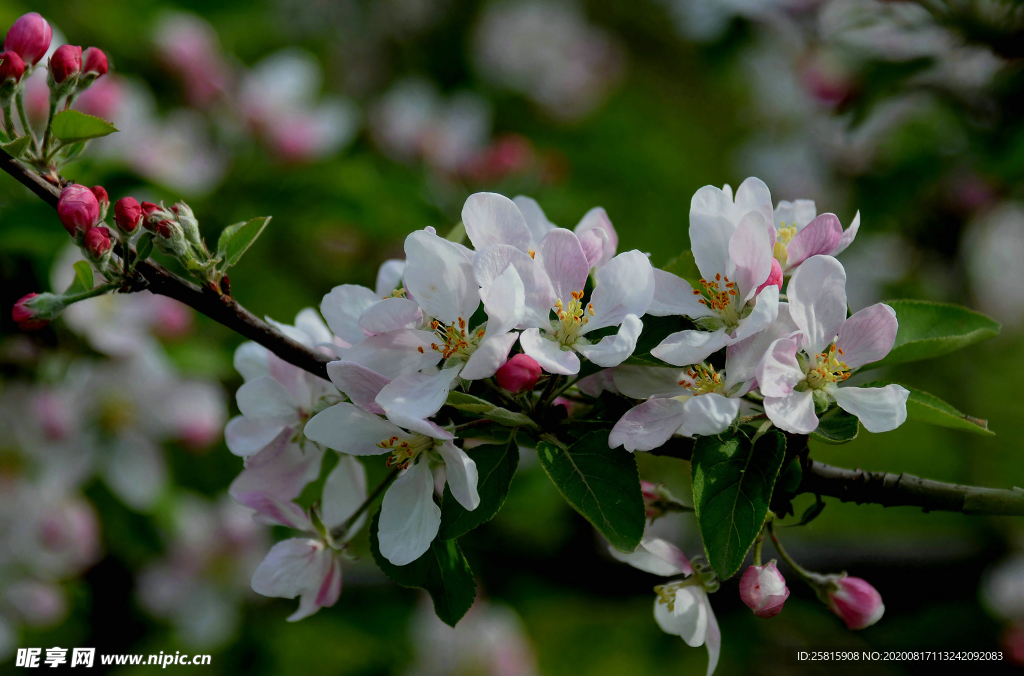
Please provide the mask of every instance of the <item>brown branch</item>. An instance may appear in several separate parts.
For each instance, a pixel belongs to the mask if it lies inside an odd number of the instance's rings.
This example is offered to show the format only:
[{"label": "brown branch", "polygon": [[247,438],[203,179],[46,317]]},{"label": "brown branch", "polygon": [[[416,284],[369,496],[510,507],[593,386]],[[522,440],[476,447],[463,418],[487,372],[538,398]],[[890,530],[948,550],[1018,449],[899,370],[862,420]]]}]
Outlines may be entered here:
[{"label": "brown branch", "polygon": [[[241,335],[262,345],[282,359],[319,377],[327,378],[326,364],[331,360],[329,356],[311,349],[285,336],[268,323],[252,314],[231,297],[206,290],[174,274],[154,261],[147,260],[138,264],[136,270],[145,281],[144,287],[152,292],[175,299],[204,314]],[[6,152],[0,149],[0,167],[56,210],[61,187],[45,179],[35,172],[24,167]]]}]

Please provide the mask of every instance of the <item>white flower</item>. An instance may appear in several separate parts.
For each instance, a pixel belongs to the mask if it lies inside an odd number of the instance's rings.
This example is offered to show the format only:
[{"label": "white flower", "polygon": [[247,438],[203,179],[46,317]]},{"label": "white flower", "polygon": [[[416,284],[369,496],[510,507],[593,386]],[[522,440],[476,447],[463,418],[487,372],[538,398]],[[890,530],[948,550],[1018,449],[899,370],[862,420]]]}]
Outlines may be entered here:
[{"label": "white flower", "polygon": [[820,407],[833,398],[840,408],[858,417],[866,429],[874,433],[893,430],[906,420],[908,391],[899,385],[891,384],[881,388],[838,387],[855,368],[880,360],[892,350],[898,327],[895,312],[888,306],[880,303],[864,309],[846,318],[845,270],[835,258],[816,255],[804,262],[788,285],[789,312],[799,334],[775,340],[768,349],[758,370],[758,385],[765,398],[765,411],[774,424],[782,429],[795,434],[809,434],[817,428],[816,401]]}]

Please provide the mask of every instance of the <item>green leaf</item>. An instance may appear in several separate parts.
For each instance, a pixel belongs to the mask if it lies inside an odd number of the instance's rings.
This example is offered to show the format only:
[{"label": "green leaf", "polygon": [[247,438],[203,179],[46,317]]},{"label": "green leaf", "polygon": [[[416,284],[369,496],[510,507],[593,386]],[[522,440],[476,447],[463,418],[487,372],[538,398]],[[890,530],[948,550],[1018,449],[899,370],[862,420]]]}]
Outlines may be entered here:
[{"label": "green leaf", "polygon": [[446,236],[446,240],[459,244],[463,243],[466,239],[467,233],[464,223],[460,221],[460,222],[456,224]]},{"label": "green leaf", "polygon": [[511,411],[493,404],[483,399],[464,393],[456,391],[450,391],[446,404],[456,409],[482,417],[507,427],[521,427],[538,428],[537,424],[524,413]]},{"label": "green leaf", "polygon": [[506,444],[482,445],[465,451],[476,464],[478,475],[478,491],[480,498],[480,503],[475,510],[468,511],[456,500],[446,483],[442,502],[441,521],[438,537],[443,540],[449,540],[462,536],[495,516],[503,505],[519,461],[519,450],[513,433]]},{"label": "green leaf", "polygon": [[855,439],[859,432],[859,419],[855,416],[838,407],[836,405],[819,417],[818,427],[810,435],[817,440],[830,444],[842,444],[847,443]]},{"label": "green leaf", "polygon": [[630,553],[637,547],[643,535],[646,517],[635,458],[632,454],[620,448],[612,449],[608,447],[608,430],[590,432],[568,449],[547,441],[541,441],[537,446],[538,455],[542,466],[568,503],[590,522],[618,549]]},{"label": "green leaf", "polygon": [[863,369],[876,368],[911,361],[933,358],[962,348],[997,335],[1001,327],[999,323],[980,313],[955,305],[913,300],[898,300],[885,303],[895,310],[899,325],[898,331],[893,348],[887,356],[880,361],[865,365]]},{"label": "green leaf", "polygon": [[82,141],[63,147],[59,153],[62,157],[64,162],[69,162],[79,156],[83,151],[87,145],[87,141]]},{"label": "green leaf", "polygon": [[75,273],[74,280],[64,293],[67,295],[76,295],[91,290],[94,285],[94,272],[89,262],[83,260],[75,263],[73,266]]},{"label": "green leaf", "polygon": [[435,540],[428,551],[418,559],[405,566],[394,566],[379,551],[378,531],[379,509],[372,519],[370,530],[371,553],[379,568],[391,579],[402,586],[427,590],[432,598],[436,615],[447,624],[454,627],[474,603],[476,592],[476,582],[472,571],[455,540]]},{"label": "green leaf", "polygon": [[816,502],[806,508],[798,522],[794,524],[787,524],[787,527],[797,527],[806,525],[818,517],[823,511],[826,505],[826,503],[820,498],[822,497],[816,495]]},{"label": "green leaf", "polygon": [[701,279],[701,274],[696,264],[692,251],[687,250],[672,260],[662,268],[664,271],[672,273],[694,285]]},{"label": "green leaf", "polygon": [[144,233],[138,240],[136,243],[136,251],[137,257],[135,262],[136,264],[145,260],[151,255],[153,248],[153,237],[152,233]]},{"label": "green leaf", "polygon": [[15,140],[0,144],[0,147],[14,158],[18,160],[29,147],[31,143],[31,136],[25,135],[15,139]]},{"label": "green leaf", "polygon": [[940,426],[992,437],[995,433],[988,429],[988,421],[966,415],[948,403],[935,396],[908,386],[902,385],[911,392],[907,402],[908,418]]},{"label": "green leaf", "polygon": [[785,436],[776,429],[763,434],[754,445],[743,433],[728,437],[700,437],[695,445],[691,462],[696,516],[708,561],[723,581],[735,574],[742,565],[747,552],[761,531],[768,509],[774,485],[784,459],[786,445]]},{"label": "green leaf", "polygon": [[55,115],[52,121],[51,130],[54,137],[66,145],[106,136],[119,130],[110,123],[100,118],[82,113],[76,110],[66,110]]},{"label": "green leaf", "polygon": [[224,270],[238,263],[241,257],[259,236],[270,222],[271,217],[259,217],[246,222],[228,226],[221,234],[218,241],[218,255],[221,259],[220,269]]}]

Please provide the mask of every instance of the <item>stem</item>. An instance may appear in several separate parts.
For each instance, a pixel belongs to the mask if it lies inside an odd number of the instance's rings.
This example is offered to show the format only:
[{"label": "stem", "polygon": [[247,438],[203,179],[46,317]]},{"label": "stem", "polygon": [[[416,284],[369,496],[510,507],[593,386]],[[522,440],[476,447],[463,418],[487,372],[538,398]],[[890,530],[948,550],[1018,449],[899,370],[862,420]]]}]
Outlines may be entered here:
[{"label": "stem", "polygon": [[783,547],[777,537],[774,530],[773,524],[769,522],[766,527],[776,550],[784,561],[808,583],[816,580],[817,575],[808,571],[795,562],[789,555]]},{"label": "stem", "polygon": [[51,100],[49,108],[48,116],[43,137],[41,152],[40,154],[44,157],[48,156],[50,143],[52,139],[52,135],[51,131],[52,121],[56,113],[58,102],[57,100]]},{"label": "stem", "polygon": [[549,400],[554,398],[554,392],[561,377],[558,375],[551,375],[544,390],[538,400],[534,409],[535,411],[540,407],[546,407],[550,404]]},{"label": "stem", "polygon": [[13,141],[14,139],[18,138],[11,112],[11,104],[9,98],[3,106],[3,117],[5,130],[9,139]]},{"label": "stem", "polygon": [[94,287],[81,293],[64,297],[68,305],[105,294],[112,291],[119,286],[115,283],[106,283]]},{"label": "stem", "polygon": [[340,525],[330,530],[330,537],[338,541],[342,539],[357,520],[397,477],[401,470],[399,467],[394,467],[384,479],[367,497],[354,513]]},{"label": "stem", "polygon": [[763,527],[756,540],[754,550],[754,559],[753,564],[758,567],[762,567],[762,549],[765,531]]},{"label": "stem", "polygon": [[32,138],[33,149],[38,153],[39,149],[38,140],[33,129],[29,123],[27,115],[25,111],[23,99],[23,89],[19,87],[15,99],[19,117],[24,133],[30,135]]}]

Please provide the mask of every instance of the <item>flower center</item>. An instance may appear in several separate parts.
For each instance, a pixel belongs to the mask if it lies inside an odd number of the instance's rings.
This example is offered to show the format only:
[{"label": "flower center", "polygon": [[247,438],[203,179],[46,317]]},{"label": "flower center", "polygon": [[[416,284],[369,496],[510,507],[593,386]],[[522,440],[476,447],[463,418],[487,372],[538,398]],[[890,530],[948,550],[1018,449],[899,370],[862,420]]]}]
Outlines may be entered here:
[{"label": "flower center", "polygon": [[385,465],[390,469],[394,467],[405,469],[423,452],[434,448],[436,440],[431,437],[415,432],[410,440],[402,440],[397,436],[393,436],[378,443],[378,447],[384,449],[391,449],[391,453]]},{"label": "flower center", "polygon": [[773,249],[773,256],[784,270],[788,262],[788,245],[792,240],[798,231],[795,223],[787,228],[783,222],[777,232],[776,242]]},{"label": "flower center", "polygon": [[558,319],[555,332],[556,339],[563,345],[568,347],[575,343],[583,326],[587,324],[590,316],[594,315],[593,304],[584,305],[582,299],[585,291],[579,290],[571,293],[572,300],[565,306],[561,298],[557,299],[554,308]]},{"label": "flower center", "polygon": [[432,349],[441,353],[444,358],[448,359],[454,356],[467,359],[475,350],[485,331],[481,328],[475,333],[467,331],[466,320],[460,317],[457,324],[445,325],[437,320],[431,321],[431,327],[435,333],[443,342],[430,344]]},{"label": "flower center", "polygon": [[843,356],[843,351],[833,343],[824,352],[813,355],[806,376],[807,383],[811,389],[822,389],[828,386],[845,380],[850,377],[850,368],[838,358]]},{"label": "flower center", "polygon": [[730,331],[738,325],[741,318],[742,306],[735,282],[729,280],[728,276],[717,273],[714,280],[699,279],[699,282],[704,289],[703,294],[694,288],[694,295],[703,295],[698,302],[708,307],[716,312]]},{"label": "flower center", "polygon": [[689,391],[691,395],[696,396],[719,391],[724,387],[724,378],[722,373],[716,372],[713,366],[700,364],[693,366],[687,371],[687,375],[692,381],[681,380],[678,384],[684,387]]},{"label": "flower center", "polygon": [[396,298],[406,298],[406,291],[404,287],[399,287],[381,299]]}]

